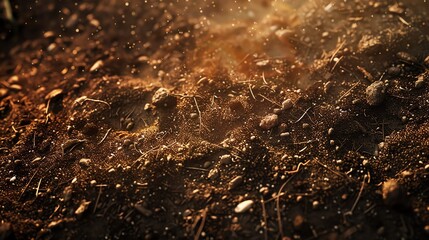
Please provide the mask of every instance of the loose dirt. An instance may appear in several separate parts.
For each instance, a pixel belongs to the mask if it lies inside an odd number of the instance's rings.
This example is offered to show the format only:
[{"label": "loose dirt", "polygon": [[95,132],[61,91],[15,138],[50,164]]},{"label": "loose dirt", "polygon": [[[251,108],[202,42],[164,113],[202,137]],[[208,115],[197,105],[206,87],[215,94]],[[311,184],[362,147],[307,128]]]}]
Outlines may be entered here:
[{"label": "loose dirt", "polygon": [[11,1],[13,19],[3,18],[0,27],[0,239],[348,239],[428,239],[429,227],[429,48],[428,3],[424,1],[233,1],[106,1],[40,1]]}]

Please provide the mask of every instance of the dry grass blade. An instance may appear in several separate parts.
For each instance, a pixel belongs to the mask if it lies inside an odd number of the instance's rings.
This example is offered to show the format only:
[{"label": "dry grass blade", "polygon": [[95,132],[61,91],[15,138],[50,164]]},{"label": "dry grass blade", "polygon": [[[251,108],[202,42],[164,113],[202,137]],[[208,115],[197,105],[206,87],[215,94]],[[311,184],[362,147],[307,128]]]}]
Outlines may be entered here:
[{"label": "dry grass blade", "polygon": [[108,129],[106,133],[102,139],[98,142],[98,146],[99,145],[105,140],[112,129],[111,127],[110,129]]}]

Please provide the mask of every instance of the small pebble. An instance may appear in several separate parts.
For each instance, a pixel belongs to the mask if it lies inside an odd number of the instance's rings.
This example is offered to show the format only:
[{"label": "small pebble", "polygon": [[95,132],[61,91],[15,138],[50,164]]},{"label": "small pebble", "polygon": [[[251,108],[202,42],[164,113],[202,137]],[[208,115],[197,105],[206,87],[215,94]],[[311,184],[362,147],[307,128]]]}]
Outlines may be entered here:
[{"label": "small pebble", "polygon": [[368,86],[366,90],[366,99],[368,104],[372,106],[376,106],[381,104],[384,100],[385,96],[385,86],[383,82],[381,81],[375,81],[375,82]]},{"label": "small pebble", "polygon": [[266,195],[269,193],[269,188],[267,187],[263,187],[258,191],[265,196]]},{"label": "small pebble", "polygon": [[243,181],[243,177],[242,176],[238,176],[236,177],[229,182],[228,186],[228,190],[232,190],[239,186]]},{"label": "small pebble", "polygon": [[155,106],[164,106],[168,105],[169,101],[171,98],[169,90],[162,87],[155,91],[155,92],[152,98],[152,104]]},{"label": "small pebble", "polygon": [[277,115],[281,114],[282,110],[283,109],[278,108],[274,108],[273,111],[274,114],[279,114]]},{"label": "small pebble", "polygon": [[14,182],[16,180],[16,176],[12,176],[14,177],[11,177],[9,181],[12,182]]},{"label": "small pebble", "polygon": [[424,65],[427,67],[429,67],[429,56],[427,56],[424,60]]},{"label": "small pebble", "polygon": [[17,84],[13,84],[9,86],[9,89],[13,90],[18,91],[22,90],[22,86]]},{"label": "small pebble", "polygon": [[291,99],[286,99],[286,100],[282,102],[282,108],[283,112],[285,110],[291,109],[293,107],[293,103]]},{"label": "small pebble", "polygon": [[220,156],[220,164],[222,165],[226,165],[231,163],[232,161],[231,155],[227,154]]},{"label": "small pebble", "polygon": [[332,135],[334,130],[334,128],[329,128],[328,131],[328,135]]},{"label": "small pebble", "polygon": [[289,137],[290,136],[290,132],[283,132],[285,133],[281,133],[280,136],[281,137]]},{"label": "small pebble", "polygon": [[234,210],[237,213],[243,213],[247,211],[251,208],[254,203],[254,201],[252,200],[246,200],[242,202],[237,205]]},{"label": "small pebble", "polygon": [[4,88],[0,88],[0,99],[7,96],[8,94],[8,89]]},{"label": "small pebble", "polygon": [[14,162],[15,165],[17,166],[21,166],[23,163],[23,161],[19,159],[16,159]]},{"label": "small pebble", "polygon": [[279,132],[283,132],[286,131],[287,128],[287,124],[285,123],[281,123],[278,128]]},{"label": "small pebble", "polygon": [[206,161],[203,165],[203,168],[207,168],[206,169],[210,167],[211,166],[211,162],[210,161]]},{"label": "small pebble", "polygon": [[425,83],[424,79],[423,78],[419,78],[415,83],[415,88],[419,89],[423,87]]},{"label": "small pebble", "polygon": [[19,77],[16,75],[11,76],[7,81],[9,81],[7,82],[11,84],[16,83],[19,81]]},{"label": "small pebble", "polygon": [[315,209],[318,208],[319,204],[320,205],[319,201],[313,201],[312,205],[314,209],[315,207]]},{"label": "small pebble", "polygon": [[147,111],[151,109],[151,105],[148,103],[146,103],[144,107],[144,110]]},{"label": "small pebble", "polygon": [[71,198],[72,196],[73,190],[72,186],[68,186],[64,189],[63,194],[63,196],[64,202],[68,202]]},{"label": "small pebble", "polygon": [[78,208],[75,212],[75,213],[77,216],[81,216],[88,208],[91,202],[92,201],[89,201],[83,200]]},{"label": "small pebble", "polygon": [[131,146],[132,142],[130,139],[125,139],[123,145],[124,148]]},{"label": "small pebble", "polygon": [[91,72],[95,72],[99,70],[104,64],[102,60],[99,60],[95,62],[92,66],[89,71]]},{"label": "small pebble", "polygon": [[211,179],[216,179],[219,175],[219,170],[216,168],[212,169],[211,169],[208,174],[208,178]]},{"label": "small pebble", "polygon": [[195,119],[198,118],[198,114],[196,113],[191,113],[190,116],[191,119]]},{"label": "small pebble", "polygon": [[268,114],[262,119],[259,125],[262,129],[267,130],[269,130],[273,128],[278,125],[278,115],[274,114]]},{"label": "small pebble", "polygon": [[79,164],[82,166],[87,167],[90,165],[91,161],[92,160],[87,158],[83,158],[79,160]]},{"label": "small pebble", "polygon": [[302,125],[303,129],[309,129],[310,127],[311,126],[307,123],[303,123]]},{"label": "small pebble", "polygon": [[304,223],[305,220],[303,215],[302,214],[298,214],[294,217],[293,221],[293,225],[295,229],[301,229],[303,227]]}]

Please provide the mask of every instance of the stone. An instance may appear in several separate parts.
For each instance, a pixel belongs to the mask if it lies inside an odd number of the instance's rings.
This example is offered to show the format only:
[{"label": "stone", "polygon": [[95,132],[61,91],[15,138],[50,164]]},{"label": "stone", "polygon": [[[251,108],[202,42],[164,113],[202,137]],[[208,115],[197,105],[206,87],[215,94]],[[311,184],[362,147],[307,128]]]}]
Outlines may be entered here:
[{"label": "stone", "polygon": [[22,89],[22,86],[18,84],[11,84],[9,87],[10,90],[19,91],[23,90]]},{"label": "stone", "polygon": [[86,167],[90,167],[89,166],[91,162],[91,159],[85,158],[83,158],[79,160],[79,164],[82,166]]},{"label": "stone", "polygon": [[293,103],[291,99],[286,99],[286,100],[282,102],[282,110],[287,110],[292,108],[293,107]]},{"label": "stone", "polygon": [[92,201],[89,201],[83,200],[78,208],[75,212],[76,215],[78,216],[82,216],[88,208],[91,202]]},{"label": "stone", "polygon": [[4,88],[0,88],[0,99],[6,97],[8,94],[8,89]]},{"label": "stone", "polygon": [[215,179],[219,177],[219,170],[216,168],[212,169],[211,169],[208,174],[208,178],[211,179]]},{"label": "stone", "polygon": [[169,90],[165,88],[158,88],[160,89],[156,90],[152,98],[152,104],[155,106],[159,107],[163,106],[165,107],[173,104],[174,102],[175,104],[176,99],[171,95]]},{"label": "stone", "polygon": [[95,62],[92,66],[89,71],[91,72],[95,72],[99,70],[104,64],[105,63],[101,60],[99,60]]},{"label": "stone", "polygon": [[242,176],[238,176],[236,177],[229,182],[228,186],[228,190],[232,190],[239,186],[243,181],[243,177]]},{"label": "stone", "polygon": [[262,129],[267,130],[269,130],[273,128],[278,125],[279,121],[278,119],[278,115],[276,114],[268,114],[262,119],[259,125]]},{"label": "stone", "polygon": [[416,88],[418,89],[423,87],[425,83],[424,77],[422,76],[423,75],[419,76],[417,80],[415,82],[415,88]]},{"label": "stone", "polygon": [[64,190],[63,192],[63,196],[64,202],[68,202],[71,198],[72,197],[73,189],[71,186],[67,186]]},{"label": "stone", "polygon": [[424,65],[427,67],[429,67],[429,56],[427,56],[424,60]]},{"label": "stone", "polygon": [[247,211],[253,206],[254,202],[253,200],[246,200],[242,202],[237,205],[234,210],[236,214],[237,213],[243,213]]},{"label": "stone", "polygon": [[375,82],[368,86],[366,90],[366,99],[368,104],[372,106],[377,106],[381,104],[384,100],[385,96],[385,86],[383,82],[381,81],[375,81]]},{"label": "stone", "polygon": [[225,165],[230,164],[232,160],[231,155],[227,154],[220,156],[220,163],[221,165]]}]

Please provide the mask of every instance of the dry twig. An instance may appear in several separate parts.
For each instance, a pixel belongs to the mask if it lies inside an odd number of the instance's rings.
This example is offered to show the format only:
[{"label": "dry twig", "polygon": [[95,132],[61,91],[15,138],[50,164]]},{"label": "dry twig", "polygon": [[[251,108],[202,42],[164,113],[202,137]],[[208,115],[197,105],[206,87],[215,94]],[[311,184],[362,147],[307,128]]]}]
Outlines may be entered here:
[{"label": "dry twig", "polygon": [[101,140],[101,141],[98,142],[98,146],[99,145],[105,140],[112,129],[111,127],[110,129],[108,129],[104,136]]},{"label": "dry twig", "polygon": [[199,227],[195,236],[194,235],[194,240],[198,240],[201,234],[204,227],[207,215],[208,209],[207,207],[203,210],[202,215],[202,221]]}]

